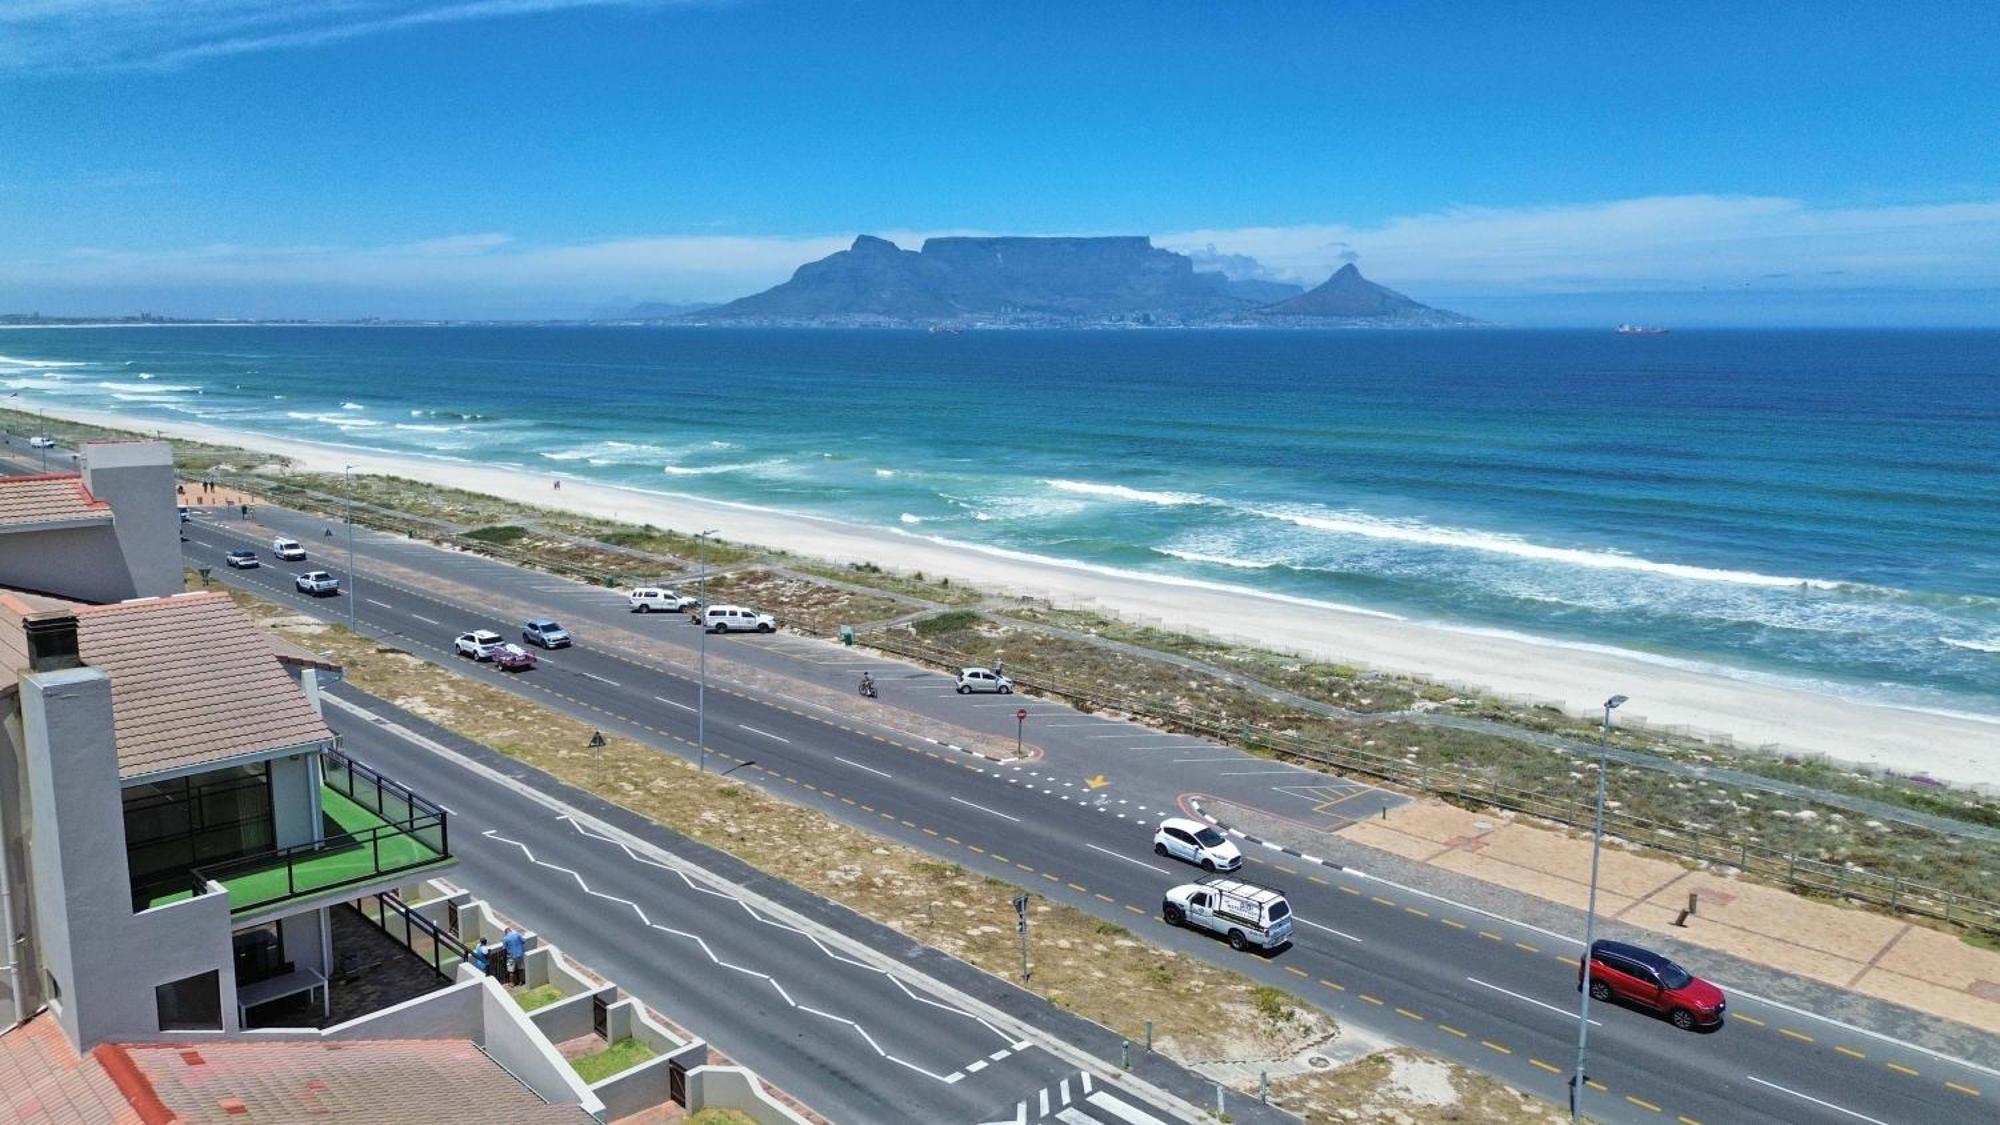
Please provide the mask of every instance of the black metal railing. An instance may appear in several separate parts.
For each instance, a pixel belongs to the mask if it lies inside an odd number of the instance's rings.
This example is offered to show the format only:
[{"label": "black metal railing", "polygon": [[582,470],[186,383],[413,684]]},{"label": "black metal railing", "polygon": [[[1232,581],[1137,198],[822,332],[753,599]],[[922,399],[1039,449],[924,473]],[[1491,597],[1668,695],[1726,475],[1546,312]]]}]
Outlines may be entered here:
[{"label": "black metal railing", "polygon": [[322,784],[340,793],[385,821],[403,826],[407,831],[415,831],[419,823],[435,818],[438,828],[437,850],[448,854],[448,842],[444,834],[448,816],[442,806],[419,796],[409,789],[337,750],[329,749],[321,752]]},{"label": "black metal railing", "polygon": [[424,960],[444,979],[452,979],[457,965],[469,959],[472,952],[451,931],[417,912],[392,891],[385,891],[358,900],[353,904],[356,910],[385,933]]},{"label": "black metal railing", "polygon": [[[1087,710],[1120,712],[1171,729],[1326,767],[1341,774],[1356,774],[1457,802],[1511,810],[1586,831],[1592,827],[1593,804],[1583,792],[1570,797],[1506,785],[1454,764],[1423,764],[1334,743],[1253,728],[1243,721],[1101,693],[1043,675],[1009,669],[1016,687],[1067,700]],[[1705,832],[1687,825],[1670,826],[1614,810],[1606,810],[1605,833],[1652,850],[1714,865],[1723,865],[1788,888],[1928,916],[1989,933],[2000,934],[2000,901],[1752,843],[1739,833]],[[867,645],[927,664],[953,670],[978,663],[963,654],[893,634],[874,632],[864,638]]]}]

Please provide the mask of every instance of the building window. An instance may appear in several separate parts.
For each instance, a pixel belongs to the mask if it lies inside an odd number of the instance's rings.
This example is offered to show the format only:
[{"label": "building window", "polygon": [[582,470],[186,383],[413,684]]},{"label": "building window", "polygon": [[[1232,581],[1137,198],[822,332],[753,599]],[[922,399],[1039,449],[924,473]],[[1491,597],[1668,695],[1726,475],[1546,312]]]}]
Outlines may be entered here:
[{"label": "building window", "polygon": [[219,970],[212,970],[155,987],[158,1028],[163,1031],[180,1030],[221,1030],[222,1024]]},{"label": "building window", "polygon": [[122,792],[126,844],[135,910],[145,909],[163,896],[191,890],[190,868],[267,851],[273,847],[272,806],[268,764],[261,762],[209,771],[195,776],[129,786]]}]

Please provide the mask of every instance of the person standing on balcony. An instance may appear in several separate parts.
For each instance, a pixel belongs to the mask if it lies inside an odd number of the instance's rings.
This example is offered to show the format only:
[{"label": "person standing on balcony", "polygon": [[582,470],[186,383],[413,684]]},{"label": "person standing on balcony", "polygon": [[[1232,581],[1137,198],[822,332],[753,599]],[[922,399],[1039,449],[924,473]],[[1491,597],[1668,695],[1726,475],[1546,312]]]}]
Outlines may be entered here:
[{"label": "person standing on balcony", "polygon": [[472,964],[476,971],[482,975],[486,975],[489,970],[490,951],[485,939],[481,937],[471,952],[471,958]]},{"label": "person standing on balcony", "polygon": [[507,975],[504,982],[520,988],[525,982],[525,944],[523,936],[514,927],[510,926],[504,932],[502,944],[507,964]]}]

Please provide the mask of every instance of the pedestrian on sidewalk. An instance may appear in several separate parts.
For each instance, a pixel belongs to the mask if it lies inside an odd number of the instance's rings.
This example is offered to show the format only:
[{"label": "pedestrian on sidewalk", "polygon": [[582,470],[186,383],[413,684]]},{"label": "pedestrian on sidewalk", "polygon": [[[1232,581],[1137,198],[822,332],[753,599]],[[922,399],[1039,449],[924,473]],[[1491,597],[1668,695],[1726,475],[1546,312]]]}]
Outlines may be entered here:
[{"label": "pedestrian on sidewalk", "polygon": [[525,986],[525,969],[524,965],[525,945],[523,935],[510,925],[504,932],[502,943],[507,959],[509,972],[505,982],[516,987]]}]

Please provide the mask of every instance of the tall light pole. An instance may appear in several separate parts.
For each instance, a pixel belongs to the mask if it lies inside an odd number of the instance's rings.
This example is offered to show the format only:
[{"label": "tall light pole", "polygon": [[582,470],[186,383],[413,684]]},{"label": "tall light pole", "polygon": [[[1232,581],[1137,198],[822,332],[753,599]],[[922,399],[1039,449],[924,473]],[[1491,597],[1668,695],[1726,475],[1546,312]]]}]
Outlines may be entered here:
[{"label": "tall light pole", "polygon": [[705,539],[717,530],[712,528],[699,531],[697,537],[697,550],[699,567],[698,624],[700,629],[698,667],[698,704],[697,708],[699,768],[705,774],[706,764],[705,725],[705,695],[706,673],[705,659],[707,628],[705,619],[706,609],[706,568]]},{"label": "tall light pole", "polygon": [[1608,768],[1608,747],[1613,711],[1629,700],[1627,696],[1621,694],[1610,697],[1604,704],[1603,743],[1600,748],[1593,832],[1591,871],[1586,919],[1585,948],[1582,962],[1576,1064],[1571,1080],[1570,1105],[1572,1122],[1579,1122],[1581,1098],[1586,1084],[1585,1066],[1591,992],[1589,975],[1590,953],[1594,947],[1595,907],[1598,886]]},{"label": "tall light pole", "polygon": [[349,623],[350,633],[357,633],[358,592],[356,586],[354,560],[354,540],[353,495],[351,480],[353,465],[344,465],[344,490],[346,494],[347,549]]}]

